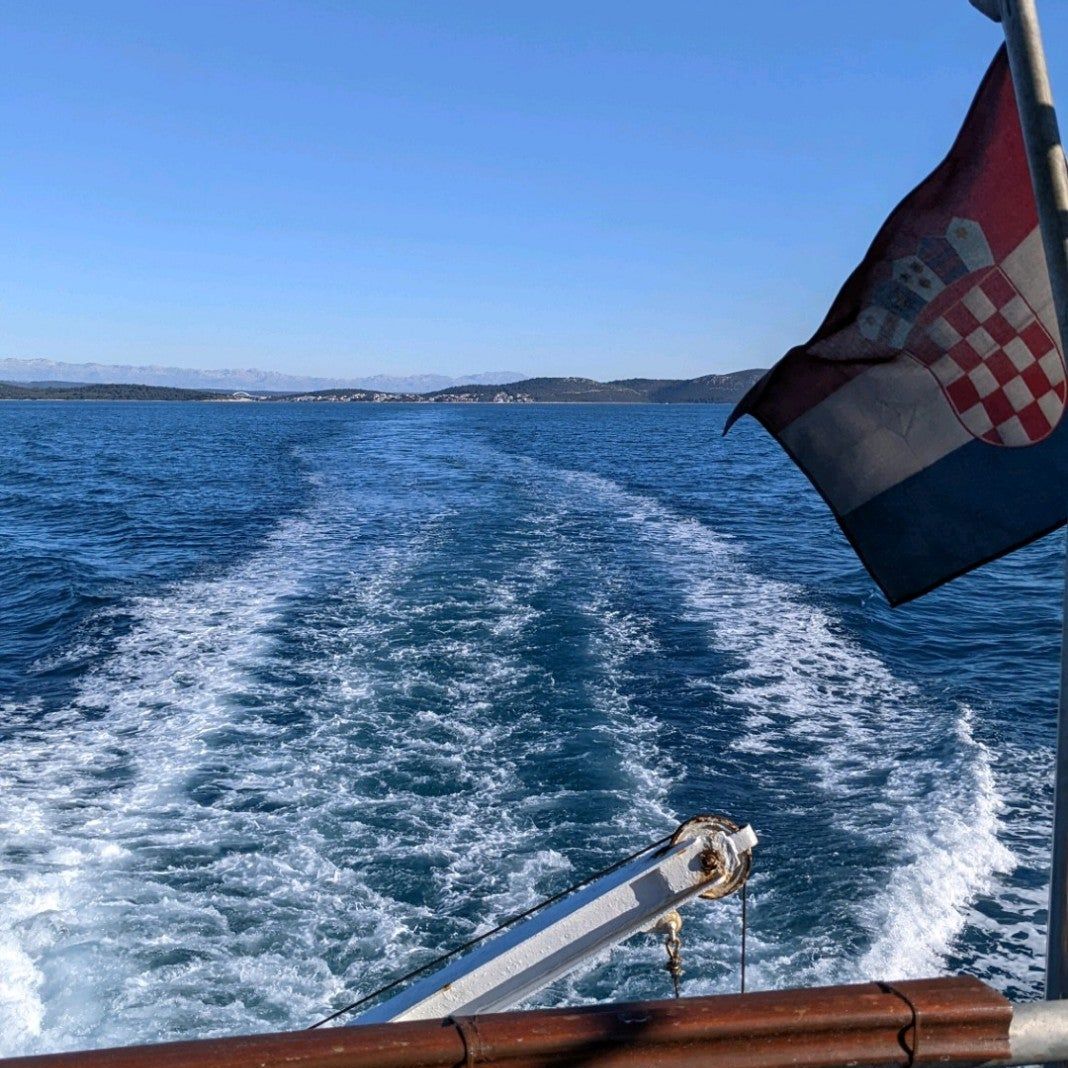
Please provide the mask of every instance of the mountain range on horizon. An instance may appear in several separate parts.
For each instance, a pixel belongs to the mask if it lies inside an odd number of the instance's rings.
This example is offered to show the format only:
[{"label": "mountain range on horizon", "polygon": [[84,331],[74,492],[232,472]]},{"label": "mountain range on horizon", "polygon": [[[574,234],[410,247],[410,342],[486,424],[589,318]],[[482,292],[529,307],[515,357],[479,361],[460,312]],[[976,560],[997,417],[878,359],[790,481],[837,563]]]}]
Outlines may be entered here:
[{"label": "mountain range on horizon", "polygon": [[76,384],[126,384],[229,391],[246,390],[280,392],[311,391],[334,389],[372,390],[393,393],[429,393],[452,387],[472,385],[495,385],[519,381],[528,377],[521,371],[491,371],[458,376],[434,374],[395,375],[381,374],[350,378],[334,378],[299,375],[251,368],[239,369],[198,370],[158,365],[112,365],[96,363],[71,363],[38,358],[0,358],[0,381],[38,385],[51,383]]}]

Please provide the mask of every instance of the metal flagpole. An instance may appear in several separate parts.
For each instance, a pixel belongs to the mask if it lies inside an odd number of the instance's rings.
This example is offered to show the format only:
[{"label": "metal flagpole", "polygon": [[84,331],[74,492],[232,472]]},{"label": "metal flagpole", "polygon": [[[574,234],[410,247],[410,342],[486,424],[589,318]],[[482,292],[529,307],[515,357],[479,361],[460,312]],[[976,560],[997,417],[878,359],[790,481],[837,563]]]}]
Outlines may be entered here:
[{"label": "metal flagpole", "polygon": [[[1002,22],[1032,181],[1062,347],[1068,339],[1068,253],[1065,246],[1068,227],[1068,179],[1044,54],[1035,0],[971,0],[972,4],[995,21]],[[1049,999],[1068,998],[1068,625],[1068,559],[1066,555],[1065,588],[1055,775],[1055,792],[1048,928],[1046,993]]]},{"label": "metal flagpole", "polygon": [[1065,574],[1065,586],[1062,613],[1062,637],[1055,782],[1055,794],[1047,953],[1047,970],[1046,993],[1048,999],[1068,998],[1068,840],[1068,717],[1068,541],[1066,541]]}]

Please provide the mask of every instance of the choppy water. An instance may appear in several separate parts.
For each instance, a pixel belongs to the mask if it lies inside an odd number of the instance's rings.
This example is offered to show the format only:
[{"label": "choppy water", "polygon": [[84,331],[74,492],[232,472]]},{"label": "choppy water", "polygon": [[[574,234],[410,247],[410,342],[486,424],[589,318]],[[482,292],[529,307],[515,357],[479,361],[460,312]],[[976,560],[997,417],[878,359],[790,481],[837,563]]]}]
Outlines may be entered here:
[{"label": "choppy water", "polygon": [[[754,987],[969,970],[1020,996],[1040,987],[1062,554],[1056,536],[902,610],[886,609],[809,487],[754,424],[719,439],[725,407],[391,407],[5,403],[0,410],[0,1052],[7,1054],[303,1026],[342,1002],[705,810],[752,821],[763,837],[751,892],[751,982]],[[541,1004],[668,994],[660,945],[639,939],[539,997]],[[736,981],[738,914],[735,903],[690,907],[683,938],[688,993],[732,989]]]}]

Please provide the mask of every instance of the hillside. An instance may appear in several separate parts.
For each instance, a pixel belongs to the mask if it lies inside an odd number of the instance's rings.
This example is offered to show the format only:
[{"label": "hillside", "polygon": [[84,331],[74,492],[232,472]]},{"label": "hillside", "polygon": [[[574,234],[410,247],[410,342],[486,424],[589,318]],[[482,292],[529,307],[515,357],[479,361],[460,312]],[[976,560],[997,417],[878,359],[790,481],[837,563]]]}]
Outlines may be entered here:
[{"label": "hillside", "polygon": [[0,381],[0,400],[128,400],[193,401],[226,399],[228,395],[210,391],[130,384],[35,385],[25,386]]},{"label": "hillside", "polygon": [[765,373],[765,369],[752,369],[728,374],[712,374],[692,379],[665,383],[655,391],[651,399],[664,403],[736,403]]},{"label": "hillside", "polygon": [[429,395],[428,399],[446,401],[594,403],[735,403],[764,374],[762,369],[754,369],[724,374],[714,374],[686,380],[664,379],[622,379],[602,383],[592,379],[576,377],[556,378],[535,378],[499,386],[462,386],[441,390]]}]

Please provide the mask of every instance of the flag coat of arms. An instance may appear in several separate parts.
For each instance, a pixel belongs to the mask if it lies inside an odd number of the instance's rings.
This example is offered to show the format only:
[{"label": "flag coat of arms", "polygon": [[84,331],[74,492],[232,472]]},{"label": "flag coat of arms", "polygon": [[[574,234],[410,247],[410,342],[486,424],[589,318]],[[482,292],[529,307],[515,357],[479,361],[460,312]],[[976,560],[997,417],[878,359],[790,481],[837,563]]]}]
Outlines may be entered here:
[{"label": "flag coat of arms", "polygon": [[989,68],[950,154],[892,213],[811,340],[792,350],[759,381],[731,414],[727,429],[743,414],[752,414],[775,437],[823,495],[859,556],[892,603],[899,604],[1063,525],[1068,503],[1068,442],[1065,365],[1012,82],[1004,47]]}]

